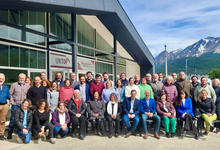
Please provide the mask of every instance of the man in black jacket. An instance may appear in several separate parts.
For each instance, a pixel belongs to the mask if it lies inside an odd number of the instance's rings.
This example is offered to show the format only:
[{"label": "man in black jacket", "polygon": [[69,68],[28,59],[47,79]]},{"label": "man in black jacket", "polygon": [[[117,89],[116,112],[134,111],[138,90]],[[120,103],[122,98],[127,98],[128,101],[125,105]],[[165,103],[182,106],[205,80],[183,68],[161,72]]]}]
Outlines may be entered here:
[{"label": "man in black jacket", "polygon": [[38,76],[37,75],[34,79],[34,86],[29,89],[27,94],[27,98],[31,100],[32,106],[31,110],[32,109],[33,111],[36,107],[36,104],[38,100],[42,99],[46,99],[47,97],[47,93],[46,88],[41,85],[41,78]]}]

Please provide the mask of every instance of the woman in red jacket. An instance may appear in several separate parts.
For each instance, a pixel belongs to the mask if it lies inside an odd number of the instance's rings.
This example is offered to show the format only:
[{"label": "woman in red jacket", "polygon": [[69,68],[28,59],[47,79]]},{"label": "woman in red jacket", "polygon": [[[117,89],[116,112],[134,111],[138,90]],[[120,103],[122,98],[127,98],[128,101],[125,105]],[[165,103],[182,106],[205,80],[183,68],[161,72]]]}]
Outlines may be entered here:
[{"label": "woman in red jacket", "polygon": [[61,88],[59,94],[59,99],[60,101],[64,101],[64,102],[67,107],[69,100],[73,97],[74,91],[74,89],[70,86],[71,84],[69,83],[71,83],[69,79],[66,79],[64,82],[65,85],[62,87]]}]

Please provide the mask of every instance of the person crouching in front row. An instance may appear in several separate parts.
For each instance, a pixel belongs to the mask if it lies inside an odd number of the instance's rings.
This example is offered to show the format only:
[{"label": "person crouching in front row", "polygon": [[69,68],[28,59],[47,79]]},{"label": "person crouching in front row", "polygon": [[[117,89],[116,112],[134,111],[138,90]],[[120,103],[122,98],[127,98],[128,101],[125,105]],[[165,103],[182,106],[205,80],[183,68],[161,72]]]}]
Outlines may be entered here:
[{"label": "person crouching in front row", "polygon": [[15,133],[19,134],[18,135],[18,137],[16,139],[18,143],[24,143],[26,144],[30,142],[31,138],[31,134],[32,120],[33,120],[32,116],[32,112],[29,108],[31,107],[31,101],[27,99],[24,99],[21,105],[21,108],[16,109],[14,118],[15,120]]},{"label": "person crouching in front row", "polygon": [[72,126],[72,137],[75,137],[76,133],[75,132],[79,124],[80,130],[79,135],[79,139],[83,140],[85,136],[86,132],[86,128],[85,123],[86,119],[85,115],[86,109],[86,105],[83,99],[81,98],[80,97],[80,92],[77,88],[77,90],[74,90],[74,95],[72,99],[71,98],[68,104],[68,108],[71,120]]},{"label": "person crouching in front row", "polygon": [[145,93],[145,98],[140,100],[140,110],[142,114],[143,124],[144,131],[145,135],[144,134],[144,139],[147,139],[148,135],[147,122],[145,122],[149,119],[152,119],[154,121],[155,125],[154,136],[156,139],[160,139],[160,137],[158,133],[159,133],[160,123],[160,118],[157,114],[156,109],[156,103],[154,99],[150,98],[150,90],[146,90]]},{"label": "person crouching in front row", "polygon": [[[125,138],[129,137],[136,129],[138,125],[139,121],[140,104],[139,100],[135,98],[137,93],[136,90],[131,90],[131,97],[125,99],[125,101],[123,103],[123,110],[125,114],[124,113],[123,119],[126,126],[128,130],[128,132],[125,136]],[[131,127],[130,120],[133,120],[133,123]]]},{"label": "person crouching in front row", "polygon": [[49,122],[50,115],[49,108],[47,101],[45,99],[41,99],[37,101],[37,107],[34,113],[33,117],[33,121],[32,130],[34,138],[37,139],[40,137],[44,139],[42,140],[46,140],[46,138],[45,134],[47,129],[49,129],[49,134],[48,138],[51,143],[54,144],[55,144],[54,133],[53,135],[54,129],[53,124]]},{"label": "person crouching in front row", "polygon": [[113,128],[113,124],[115,121],[115,137],[118,137],[119,136],[120,124],[120,116],[122,112],[122,109],[117,96],[115,93],[113,93],[111,94],[109,99],[110,99],[107,105],[107,116],[106,116],[108,121],[109,129],[109,133],[108,137],[111,138],[112,138]]},{"label": "person crouching in front row", "polygon": [[53,116],[52,120],[54,127],[54,138],[57,138],[66,136],[69,131],[69,128],[67,126],[70,121],[70,117],[67,109],[65,105],[65,102],[61,101],[58,104],[58,105],[54,112],[53,111]]},{"label": "person crouching in front row", "polygon": [[[93,96],[93,100],[89,100],[88,103],[87,108],[89,115],[89,120],[90,120],[92,124],[92,128],[97,134],[97,135],[101,136],[105,136],[104,123],[104,116],[105,110],[106,110],[104,101],[100,99],[100,95],[99,95],[98,91],[95,91]],[[101,129],[102,133],[100,131]]]}]

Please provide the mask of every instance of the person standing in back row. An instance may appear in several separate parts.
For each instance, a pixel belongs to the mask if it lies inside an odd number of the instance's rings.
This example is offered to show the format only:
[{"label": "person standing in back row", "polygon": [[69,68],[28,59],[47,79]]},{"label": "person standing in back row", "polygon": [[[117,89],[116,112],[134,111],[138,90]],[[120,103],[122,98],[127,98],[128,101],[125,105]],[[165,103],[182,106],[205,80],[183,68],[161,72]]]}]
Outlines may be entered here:
[{"label": "person standing in back row", "polygon": [[92,81],[90,85],[90,94],[93,99],[94,92],[97,91],[98,91],[98,92],[101,97],[102,93],[102,92],[105,87],[103,82],[101,82],[101,75],[100,74],[96,74],[95,79],[95,81]]},{"label": "person standing in back row", "polygon": [[9,106],[9,101],[11,97],[10,94],[9,90],[7,86],[3,84],[5,80],[5,75],[2,73],[0,73],[0,140],[5,140],[4,134],[5,130],[5,126],[6,118],[8,112]]},{"label": "person standing in back row", "polygon": [[12,139],[12,135],[14,127],[14,114],[16,109],[20,108],[22,103],[25,98],[26,100],[28,89],[29,91],[30,86],[26,83],[25,84],[26,75],[24,73],[20,73],[18,77],[18,81],[12,84],[10,88],[11,100],[10,99],[11,107],[11,114],[10,123],[8,127],[8,135],[7,139]]},{"label": "person standing in back row", "polygon": [[65,86],[61,72],[57,72],[56,75],[56,77],[54,81],[56,81],[58,84],[60,88],[64,86]]},{"label": "person standing in back row", "polygon": [[191,98],[192,96],[193,98],[193,89],[194,89],[191,83],[187,78],[186,80],[186,76],[184,72],[180,72],[179,75],[180,79],[175,82],[175,85],[177,89],[178,93],[179,96],[180,94],[180,92],[183,91],[185,92],[187,96]]},{"label": "person standing in back row", "polygon": [[37,101],[41,99],[47,99],[47,92],[45,88],[45,86],[44,88],[41,84],[41,78],[38,76],[37,75],[34,79],[34,86],[29,89],[27,94],[27,98],[31,100],[32,106],[31,110],[32,109],[33,111],[36,107]]}]

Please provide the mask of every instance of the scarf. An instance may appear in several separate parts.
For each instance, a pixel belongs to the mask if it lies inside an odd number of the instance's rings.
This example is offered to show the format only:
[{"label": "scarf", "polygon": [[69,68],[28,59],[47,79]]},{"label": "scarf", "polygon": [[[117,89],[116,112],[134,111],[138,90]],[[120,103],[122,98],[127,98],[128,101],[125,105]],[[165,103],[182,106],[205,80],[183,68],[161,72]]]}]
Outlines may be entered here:
[{"label": "scarf", "polygon": [[[107,113],[111,115],[117,115],[118,107],[118,103],[110,101],[109,100],[107,107]],[[114,109],[113,107],[114,111],[114,114],[112,114],[112,104],[114,104]]]}]

